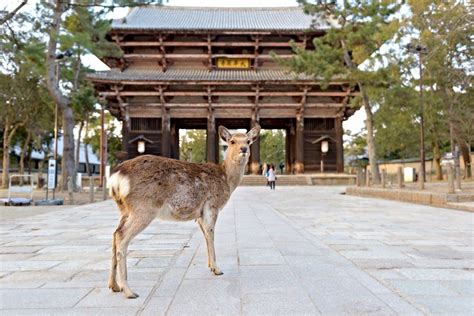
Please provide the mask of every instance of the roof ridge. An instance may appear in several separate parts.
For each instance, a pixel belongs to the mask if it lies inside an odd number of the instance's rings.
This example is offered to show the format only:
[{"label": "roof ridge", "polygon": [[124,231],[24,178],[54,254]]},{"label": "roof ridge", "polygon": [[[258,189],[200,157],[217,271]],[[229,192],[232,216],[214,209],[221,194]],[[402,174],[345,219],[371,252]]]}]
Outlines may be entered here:
[{"label": "roof ridge", "polygon": [[169,6],[165,5],[151,4],[152,5],[134,7],[137,9],[158,9],[181,10],[200,10],[229,11],[247,10],[252,11],[280,11],[287,10],[302,10],[302,6],[290,6],[284,7],[286,6],[276,7],[278,6],[272,7],[224,7],[208,6],[210,7],[202,6]]}]

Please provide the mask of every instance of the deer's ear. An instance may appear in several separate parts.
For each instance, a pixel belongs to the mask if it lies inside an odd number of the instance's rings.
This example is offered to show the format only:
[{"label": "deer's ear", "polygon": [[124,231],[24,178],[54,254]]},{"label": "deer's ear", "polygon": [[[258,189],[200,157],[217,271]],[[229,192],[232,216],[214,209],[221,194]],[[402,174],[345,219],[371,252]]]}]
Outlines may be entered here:
[{"label": "deer's ear", "polygon": [[247,133],[247,137],[251,140],[251,143],[255,142],[257,139],[259,135],[261,127],[258,125],[257,125]]},{"label": "deer's ear", "polygon": [[228,129],[223,126],[219,126],[218,131],[220,138],[226,142],[230,141],[232,135]]}]

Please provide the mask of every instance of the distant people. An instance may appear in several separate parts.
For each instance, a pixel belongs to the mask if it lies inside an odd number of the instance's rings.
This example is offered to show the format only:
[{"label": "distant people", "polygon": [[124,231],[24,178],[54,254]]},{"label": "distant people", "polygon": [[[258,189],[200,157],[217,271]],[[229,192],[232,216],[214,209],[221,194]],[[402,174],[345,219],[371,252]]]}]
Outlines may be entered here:
[{"label": "distant people", "polygon": [[280,173],[283,174],[283,170],[285,166],[283,162],[280,162],[279,166],[280,170]]},{"label": "distant people", "polygon": [[268,176],[270,167],[270,165],[265,163],[264,166],[262,175],[266,177],[265,178],[267,179],[267,186],[269,186]]},{"label": "distant people", "polygon": [[276,179],[275,168],[273,164],[271,164],[268,171],[268,175],[267,179],[271,190],[275,190],[275,185]]}]

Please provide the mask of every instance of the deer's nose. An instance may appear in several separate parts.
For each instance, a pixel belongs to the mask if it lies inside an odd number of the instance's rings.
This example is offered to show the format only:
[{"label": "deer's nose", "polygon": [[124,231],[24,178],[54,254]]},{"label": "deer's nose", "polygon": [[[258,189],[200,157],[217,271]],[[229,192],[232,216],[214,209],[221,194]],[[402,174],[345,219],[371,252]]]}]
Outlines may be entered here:
[{"label": "deer's nose", "polygon": [[241,147],[240,149],[242,153],[246,153],[248,149],[246,148],[248,147]]}]

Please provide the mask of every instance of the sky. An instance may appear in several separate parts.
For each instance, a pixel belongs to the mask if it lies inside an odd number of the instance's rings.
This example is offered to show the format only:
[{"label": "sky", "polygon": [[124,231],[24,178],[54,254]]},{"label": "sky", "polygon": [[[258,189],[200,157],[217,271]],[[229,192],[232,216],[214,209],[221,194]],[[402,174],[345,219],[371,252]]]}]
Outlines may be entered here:
[{"label": "sky", "polygon": [[[234,1],[212,0],[201,0],[197,2],[196,0],[165,0],[165,5],[172,6],[196,6],[198,5],[204,7],[281,7],[298,6],[296,0],[244,0]],[[343,122],[343,126],[345,130],[349,130],[353,133],[360,132],[363,127],[364,127],[365,113],[362,108],[347,120]],[[94,56],[88,56],[83,60],[85,64],[96,70],[108,70],[107,66]],[[0,10],[5,8],[10,11],[22,2],[19,0],[0,0]],[[110,18],[121,18],[127,14],[128,9],[126,8],[115,9]],[[22,10],[33,10],[35,5],[39,1],[29,0],[28,3]]]}]

